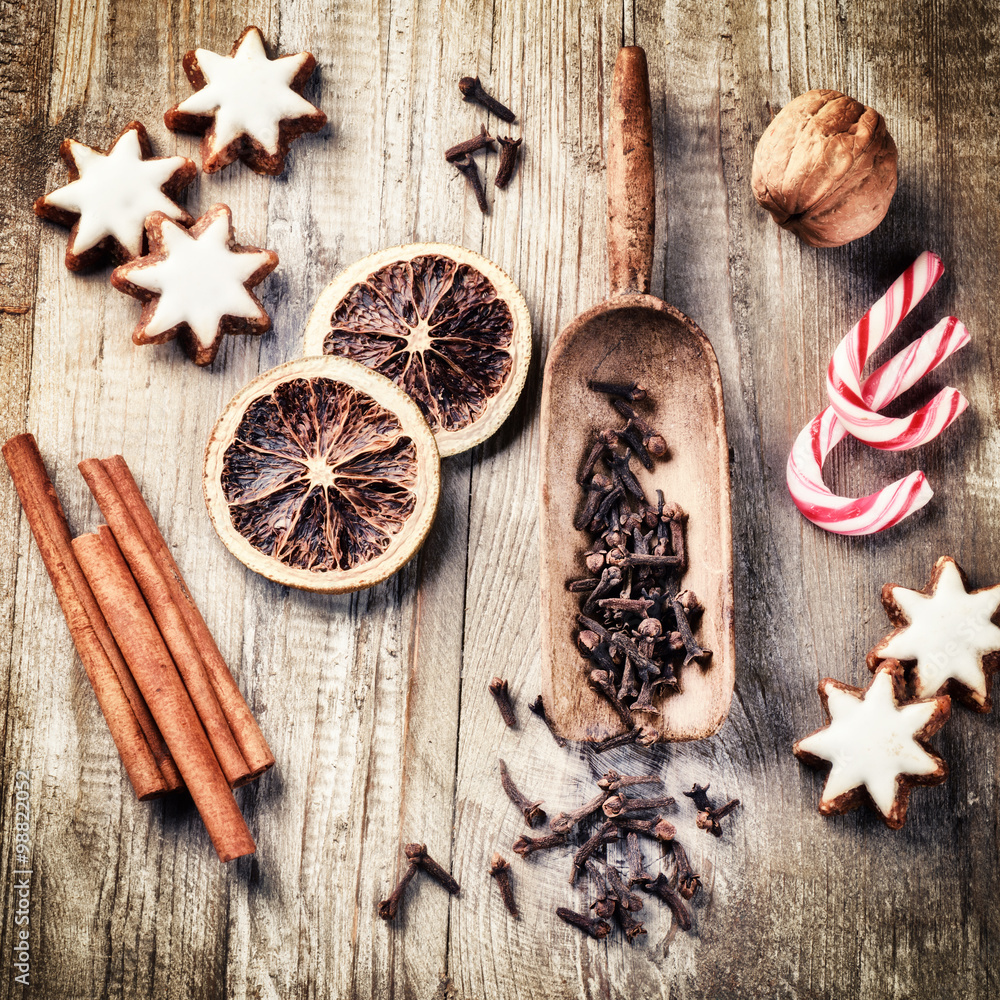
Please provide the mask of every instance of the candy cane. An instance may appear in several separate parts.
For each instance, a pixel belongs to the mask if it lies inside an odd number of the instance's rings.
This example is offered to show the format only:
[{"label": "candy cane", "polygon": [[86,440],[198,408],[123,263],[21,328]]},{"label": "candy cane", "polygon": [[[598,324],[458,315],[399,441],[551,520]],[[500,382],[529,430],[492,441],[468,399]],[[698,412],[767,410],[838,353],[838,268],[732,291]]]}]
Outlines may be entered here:
[{"label": "candy cane", "polygon": [[[830,405],[802,429],[792,448],[786,470],[787,485],[795,504],[806,518],[829,532],[851,535],[870,534],[892,526],[927,503],[934,494],[922,472],[917,471],[872,494],[859,498],[837,496],[828,489],[822,479],[823,465],[828,454],[848,433]],[[860,393],[863,403],[875,411],[881,409],[970,341],[964,324],[949,316],[892,358],[864,381]]]},{"label": "candy cane", "polygon": [[950,386],[939,391],[931,401],[907,417],[893,418],[884,416],[864,401],[861,383],[861,374],[869,358],[940,277],[945,268],[937,255],[925,251],[893,284],[884,296],[872,307],[839,344],[830,362],[827,378],[827,390],[831,406],[845,429],[855,437],[877,448],[885,450],[902,450],[918,446],[934,438],[966,409],[968,402],[961,392]]}]

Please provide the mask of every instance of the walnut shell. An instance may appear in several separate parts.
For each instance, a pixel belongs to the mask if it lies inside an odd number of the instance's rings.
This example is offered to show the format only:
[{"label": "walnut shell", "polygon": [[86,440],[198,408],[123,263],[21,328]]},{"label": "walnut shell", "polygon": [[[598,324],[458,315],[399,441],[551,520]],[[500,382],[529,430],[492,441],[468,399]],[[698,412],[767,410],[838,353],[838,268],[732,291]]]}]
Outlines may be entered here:
[{"label": "walnut shell", "polygon": [[761,137],[754,155],[751,184],[756,199],[782,227],[790,230],[813,247],[839,247],[872,231],[885,216],[897,185],[897,148],[880,113],[837,91],[817,89],[798,96],[779,112]]}]

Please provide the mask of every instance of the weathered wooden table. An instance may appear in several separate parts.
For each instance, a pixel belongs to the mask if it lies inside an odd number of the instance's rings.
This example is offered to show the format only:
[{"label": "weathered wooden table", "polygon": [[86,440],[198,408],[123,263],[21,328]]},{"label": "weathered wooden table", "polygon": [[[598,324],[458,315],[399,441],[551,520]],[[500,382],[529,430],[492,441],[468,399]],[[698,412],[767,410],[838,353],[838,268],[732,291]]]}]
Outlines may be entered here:
[{"label": "weathered wooden table", "polygon": [[[791,741],[821,724],[817,679],[865,680],[864,654],[888,628],[877,595],[887,579],[923,587],[936,555],[953,553],[978,586],[999,580],[996,298],[1000,9],[995,4],[913,3],[902,18],[894,4],[689,2],[606,4],[285,2],[148,4],[120,1],[4,3],[0,33],[1,146],[0,438],[33,430],[77,532],[99,521],[75,464],[85,456],[125,454],[275,752],[277,767],[238,795],[259,845],[256,857],[222,867],[188,801],[137,804],[125,779],[5,471],[0,480],[2,742],[0,996],[62,998],[379,997],[995,997],[1000,989],[999,720],[959,709],[935,743],[951,767],[946,785],[915,793],[906,828],[893,834],[866,810],[829,821],[816,813],[821,780],[791,757]],[[304,319],[323,285],[346,264],[378,247],[421,239],[461,242],[498,261],[525,291],[540,359],[565,321],[605,296],[603,135],[611,66],[623,38],[647,47],[653,93],[659,204],[654,290],[693,317],[711,337],[722,367],[732,459],[738,673],[731,717],[713,740],[649,751],[560,749],[526,706],[539,690],[537,497],[539,364],[534,363],[522,401],[493,441],[445,464],[442,509],[422,555],[389,583],[349,598],[283,590],[246,571],[213,535],[200,494],[201,455],[209,429],[230,395],[259,372],[298,355]],[[282,264],[261,289],[275,329],[260,340],[230,339],[210,370],[195,369],[175,347],[132,347],[137,304],[109,287],[107,270],[79,278],[62,267],[65,233],[31,215],[30,201],[63,179],[55,151],[65,136],[103,147],[131,117],[147,123],[157,151],[196,154],[197,140],[165,131],[161,113],[189,92],[180,57],[197,45],[224,52],[248,22],[285,52],[313,50],[321,68],[306,93],[329,113],[328,129],[295,145],[284,176],[267,180],[238,165],[198,181],[186,202],[193,210],[228,202],[243,240],[277,249]],[[849,540],[814,529],[792,507],[783,484],[786,455],[797,430],[825,403],[823,376],[833,345],[921,249],[937,249],[949,268],[901,340],[951,311],[966,322],[974,340],[917,393],[955,383],[972,403],[959,425],[916,454],[879,454],[848,442],[832,458],[828,477],[839,492],[866,491],[921,466],[938,492],[926,510],[881,537]],[[499,789],[497,756],[554,812],[580,803],[602,771],[657,768],[676,797],[696,779],[743,800],[719,841],[696,829],[688,799],[670,814],[704,879],[691,934],[675,931],[667,908],[646,904],[646,938],[592,942],[553,917],[556,905],[585,907],[560,852],[523,861],[509,852],[524,824]],[[877,232],[843,249],[813,251],[778,229],[751,199],[752,148],[776,109],[815,85],[842,89],[883,111],[900,149],[900,191]],[[525,156],[519,175],[485,219],[441,152],[485,117],[457,97],[456,77],[475,71],[518,111]],[[18,770],[31,771],[30,984],[14,983],[14,780]],[[419,881],[393,927],[374,912],[401,869],[404,840],[424,840],[463,883],[458,899]],[[510,919],[485,871],[495,848],[512,858],[522,919]],[[521,726],[505,731],[485,686],[494,673],[510,678]]]}]

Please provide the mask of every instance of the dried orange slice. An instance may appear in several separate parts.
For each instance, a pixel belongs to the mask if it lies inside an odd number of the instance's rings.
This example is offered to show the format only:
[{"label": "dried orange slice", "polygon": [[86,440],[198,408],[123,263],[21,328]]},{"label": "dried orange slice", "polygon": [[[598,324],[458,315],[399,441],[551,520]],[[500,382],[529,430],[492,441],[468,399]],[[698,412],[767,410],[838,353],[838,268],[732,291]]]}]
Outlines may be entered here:
[{"label": "dried orange slice", "polygon": [[372,254],[346,269],[322,293],[312,311],[305,333],[305,354],[330,354],[351,358],[385,375],[415,399],[433,430],[442,456],[454,455],[480,443],[496,431],[512,409],[524,385],[531,353],[531,324],[525,300],[512,281],[499,267],[477,253],[453,245],[428,243],[391,248]]},{"label": "dried orange slice", "polygon": [[365,367],[340,357],[305,357],[269,370],[247,385],[234,397],[212,430],[205,456],[204,489],[210,517],[225,546],[251,569],[278,583],[309,590],[339,593],[373,586],[401,568],[423,543],[436,511],[440,485],[439,457],[432,433],[415,402],[387,379]]}]

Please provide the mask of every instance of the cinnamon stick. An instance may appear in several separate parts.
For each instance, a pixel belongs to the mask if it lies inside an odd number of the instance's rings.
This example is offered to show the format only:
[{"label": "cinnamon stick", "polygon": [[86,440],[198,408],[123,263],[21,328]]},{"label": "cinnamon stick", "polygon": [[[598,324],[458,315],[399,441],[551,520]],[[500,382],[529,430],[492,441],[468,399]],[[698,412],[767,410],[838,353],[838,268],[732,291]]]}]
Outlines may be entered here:
[{"label": "cinnamon stick", "polygon": [[[98,638],[105,651],[146,739],[153,757],[163,777],[167,792],[183,788],[183,780],[155,721],[115,641],[85,579],[80,571],[81,590],[85,595],[84,603]],[[109,531],[105,525],[100,530]]]},{"label": "cinnamon stick", "polygon": [[116,649],[73,552],[69,529],[53,485],[46,471],[34,437],[29,433],[11,438],[3,445],[2,452],[81,660],[137,797],[146,800],[161,796],[170,789],[108,653],[108,646],[99,639],[99,628],[105,632],[111,647]]},{"label": "cinnamon stick", "polygon": [[79,468],[106,520],[144,598],[185,685],[227,781],[233,787],[251,776],[251,771],[236,743],[196,645],[179,609],[173,600],[164,575],[143,539],[130,510],[99,460],[89,459],[79,463]]},{"label": "cinnamon stick", "polygon": [[250,770],[250,777],[256,777],[274,764],[274,757],[188,589],[180,570],[123,457],[116,455],[100,462],[129,510],[144,541],[157,563],[201,657],[233,736]]},{"label": "cinnamon stick", "polygon": [[225,862],[255,852],[255,845],[189,695],[145,601],[123,560],[119,561],[99,533],[74,538],[72,546],[96,599],[164,737],[221,860]]}]

